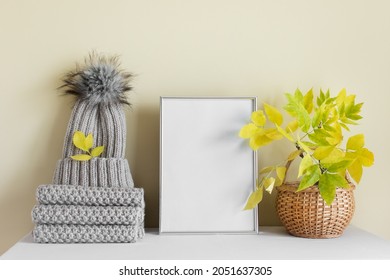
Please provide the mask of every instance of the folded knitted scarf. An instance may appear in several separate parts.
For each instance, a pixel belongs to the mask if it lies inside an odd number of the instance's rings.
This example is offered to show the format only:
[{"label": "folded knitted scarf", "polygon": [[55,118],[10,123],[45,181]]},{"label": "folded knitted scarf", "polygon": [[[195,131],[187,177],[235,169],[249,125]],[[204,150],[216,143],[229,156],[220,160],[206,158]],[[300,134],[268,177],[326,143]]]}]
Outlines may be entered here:
[{"label": "folded knitted scarf", "polygon": [[47,224],[37,224],[33,231],[33,235],[35,242],[44,243],[99,243],[122,242],[135,242],[144,236],[144,231],[143,224],[139,226],[113,225],[71,225],[61,224],[57,225]]},{"label": "folded knitted scarf", "polygon": [[32,219],[34,223],[47,224],[63,224],[96,225],[139,225],[143,223],[144,219],[144,207],[118,206],[86,206],[64,205],[37,205],[33,208],[32,215]]},{"label": "folded knitted scarf", "polygon": [[124,187],[92,187],[64,185],[42,185],[37,188],[36,195],[37,201],[41,204],[64,204],[71,205],[108,206],[138,206],[145,207],[144,198],[144,192],[142,188]]}]

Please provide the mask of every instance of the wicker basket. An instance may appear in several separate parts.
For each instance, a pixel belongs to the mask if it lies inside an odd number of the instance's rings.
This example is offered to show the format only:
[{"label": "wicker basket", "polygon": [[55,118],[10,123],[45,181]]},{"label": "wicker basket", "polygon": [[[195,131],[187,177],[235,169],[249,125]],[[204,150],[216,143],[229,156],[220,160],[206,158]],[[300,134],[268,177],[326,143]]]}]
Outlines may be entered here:
[{"label": "wicker basket", "polygon": [[351,183],[351,188],[347,189],[337,188],[336,192],[336,196],[333,202],[330,206],[326,204],[320,195],[318,188],[314,186],[300,192],[296,192],[299,182],[293,183],[284,183],[282,186],[278,187],[278,191],[276,203],[278,214],[283,224],[291,235],[308,238],[334,238],[340,236],[351,221],[355,209],[355,205],[353,191],[355,187]]}]

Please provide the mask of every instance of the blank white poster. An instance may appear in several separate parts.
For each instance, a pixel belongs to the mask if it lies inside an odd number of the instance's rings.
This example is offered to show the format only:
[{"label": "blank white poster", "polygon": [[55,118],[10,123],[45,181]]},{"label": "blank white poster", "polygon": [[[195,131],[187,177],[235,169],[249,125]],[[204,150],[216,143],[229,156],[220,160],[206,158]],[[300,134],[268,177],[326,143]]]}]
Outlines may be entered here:
[{"label": "blank white poster", "polygon": [[161,97],[160,109],[160,233],[257,233],[257,209],[244,211],[244,206],[249,195],[254,190],[257,173],[257,164],[256,153],[249,148],[246,142],[238,136],[241,127],[249,121],[251,113],[256,110],[256,98],[227,97],[221,98],[190,98]]}]

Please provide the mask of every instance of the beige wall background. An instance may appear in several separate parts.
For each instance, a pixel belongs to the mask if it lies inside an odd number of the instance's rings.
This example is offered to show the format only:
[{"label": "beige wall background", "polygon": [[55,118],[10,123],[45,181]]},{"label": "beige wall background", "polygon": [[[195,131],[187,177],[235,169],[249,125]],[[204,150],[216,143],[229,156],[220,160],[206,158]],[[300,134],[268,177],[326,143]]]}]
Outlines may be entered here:
[{"label": "beige wall background", "polygon": [[[298,86],[301,90],[328,88],[334,93],[344,87],[358,95],[358,100],[365,102],[361,124],[352,131],[366,134],[367,145],[376,153],[376,163],[371,169],[366,169],[362,182],[356,191],[357,210],[352,224],[390,240],[390,190],[388,183],[390,149],[388,143],[390,135],[387,123],[390,118],[390,94],[389,89],[390,67],[390,1],[329,0],[325,1],[307,0],[284,1],[232,0],[138,0],[38,1],[0,0],[0,148],[0,254],[10,247],[32,229],[30,212],[35,202],[34,192],[37,186],[51,181],[56,162],[60,158],[65,131],[71,111],[72,97],[62,97],[57,90],[62,75],[93,50],[109,54],[121,54],[122,66],[137,75],[134,81],[134,90],[130,98],[134,108],[128,110],[127,155],[136,184],[145,188],[147,205],[146,227],[158,227],[159,96],[259,96],[259,106],[263,100],[278,107],[284,100],[283,93],[294,91]],[[279,224],[274,207],[274,196],[268,196],[260,208],[260,220],[263,225]],[[281,143],[264,151],[260,156],[260,166],[280,161],[283,157],[286,147]]]}]

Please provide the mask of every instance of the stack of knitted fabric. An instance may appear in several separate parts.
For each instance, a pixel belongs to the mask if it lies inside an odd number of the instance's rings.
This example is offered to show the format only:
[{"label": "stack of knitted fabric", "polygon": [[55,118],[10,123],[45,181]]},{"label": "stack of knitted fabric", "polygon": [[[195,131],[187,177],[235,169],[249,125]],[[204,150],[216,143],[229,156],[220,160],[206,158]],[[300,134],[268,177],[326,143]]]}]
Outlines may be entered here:
[{"label": "stack of knitted fabric", "polygon": [[[32,218],[35,225],[33,235],[35,242],[50,243],[105,242],[134,242],[144,236],[144,214],[145,208],[143,188],[135,188],[129,166],[125,157],[126,123],[122,104],[128,104],[124,94],[131,89],[128,85],[131,75],[124,72],[118,68],[119,64],[116,58],[99,57],[93,53],[86,61],[85,65],[68,74],[64,79],[66,92],[78,96],[69,122],[64,142],[63,157],[57,164],[52,184],[42,185],[37,188],[36,197],[38,204],[32,209]],[[78,148],[74,142],[74,133],[81,133],[89,136],[89,140],[93,139],[94,147],[104,146],[103,152],[98,156],[85,149]],[[81,154],[87,157],[82,159],[76,159],[72,156]]]}]

